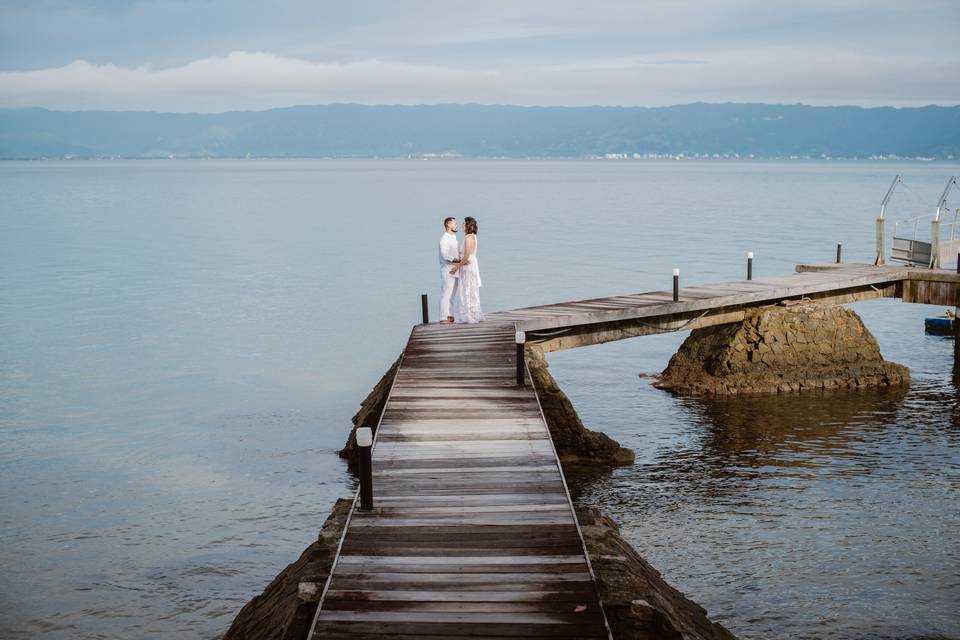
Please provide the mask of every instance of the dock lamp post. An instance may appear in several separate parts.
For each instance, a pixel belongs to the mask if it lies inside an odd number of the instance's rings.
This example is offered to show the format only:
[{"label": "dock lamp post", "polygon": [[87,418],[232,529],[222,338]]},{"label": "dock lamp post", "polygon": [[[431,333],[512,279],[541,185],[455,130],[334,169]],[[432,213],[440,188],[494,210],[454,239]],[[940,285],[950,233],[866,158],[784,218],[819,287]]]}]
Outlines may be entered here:
[{"label": "dock lamp post", "polygon": [[752,251],[748,251],[747,254],[747,280],[750,281],[753,279],[753,261],[754,255]]},{"label": "dock lamp post", "polygon": [[421,294],[421,302],[422,320],[423,324],[429,324],[428,299],[428,295],[424,293],[425,294]]},{"label": "dock lamp post", "polygon": [[525,332],[517,330],[515,335],[516,347],[516,381],[518,386],[525,386]]},{"label": "dock lamp post", "polygon": [[359,509],[363,511],[371,511],[373,507],[372,464],[372,454],[373,434],[371,429],[367,427],[363,427],[356,430],[356,441],[358,449],[358,461],[360,481],[360,504]]},{"label": "dock lamp post", "polygon": [[673,268],[673,301],[675,302],[679,301],[679,284],[680,272],[679,268]]}]

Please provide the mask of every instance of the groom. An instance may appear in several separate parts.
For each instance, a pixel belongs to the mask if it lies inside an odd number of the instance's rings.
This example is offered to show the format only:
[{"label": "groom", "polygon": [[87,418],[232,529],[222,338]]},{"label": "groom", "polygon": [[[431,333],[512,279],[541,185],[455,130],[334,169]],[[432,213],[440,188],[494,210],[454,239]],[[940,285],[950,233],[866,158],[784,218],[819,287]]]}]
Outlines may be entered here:
[{"label": "groom", "polygon": [[458,243],[456,234],[458,229],[457,219],[448,216],[444,221],[444,233],[440,240],[439,247],[439,258],[441,278],[440,319],[441,324],[453,323],[454,317],[451,312],[451,302],[456,288],[458,276],[450,273],[453,266],[459,263],[460,259]]}]

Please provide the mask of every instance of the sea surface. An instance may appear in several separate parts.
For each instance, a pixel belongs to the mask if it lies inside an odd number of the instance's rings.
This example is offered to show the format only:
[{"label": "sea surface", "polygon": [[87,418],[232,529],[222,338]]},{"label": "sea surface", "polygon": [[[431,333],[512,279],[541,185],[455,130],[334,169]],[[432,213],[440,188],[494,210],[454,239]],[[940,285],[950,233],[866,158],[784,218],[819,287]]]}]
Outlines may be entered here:
[{"label": "sea surface", "polygon": [[[887,211],[891,220],[929,213],[956,164],[872,162],[333,160],[159,160],[153,161],[0,162],[0,638],[218,638],[241,606],[313,541],[335,498],[352,493],[355,483],[337,456],[360,402],[400,351],[418,317],[420,292],[438,298],[436,248],[444,215],[478,217],[486,310],[667,288],[675,266],[686,284],[742,278],[746,251],[754,251],[756,276],[790,273],[797,262],[832,261],[839,241],[847,261],[871,261],[878,204],[896,172],[907,181]],[[960,638],[960,420],[951,340],[923,334],[923,319],[944,309],[885,300],[854,304],[888,358],[912,368],[910,389],[708,401],[675,397],[652,388],[650,374],[661,371],[685,334],[667,334],[553,354],[550,368],[588,424],[636,450],[637,464],[608,474],[570,479],[578,501],[599,506],[621,522],[624,535],[673,584],[744,640]]]}]

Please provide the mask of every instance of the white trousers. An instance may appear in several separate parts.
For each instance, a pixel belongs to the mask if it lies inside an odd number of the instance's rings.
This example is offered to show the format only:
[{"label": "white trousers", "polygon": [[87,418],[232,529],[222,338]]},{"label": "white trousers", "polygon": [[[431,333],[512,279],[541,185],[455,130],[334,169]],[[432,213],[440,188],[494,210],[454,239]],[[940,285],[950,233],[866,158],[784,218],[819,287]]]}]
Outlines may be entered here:
[{"label": "white trousers", "polygon": [[453,315],[451,307],[451,303],[456,290],[458,279],[449,273],[454,265],[441,267],[441,285],[440,308],[440,315],[439,320],[446,320]]}]

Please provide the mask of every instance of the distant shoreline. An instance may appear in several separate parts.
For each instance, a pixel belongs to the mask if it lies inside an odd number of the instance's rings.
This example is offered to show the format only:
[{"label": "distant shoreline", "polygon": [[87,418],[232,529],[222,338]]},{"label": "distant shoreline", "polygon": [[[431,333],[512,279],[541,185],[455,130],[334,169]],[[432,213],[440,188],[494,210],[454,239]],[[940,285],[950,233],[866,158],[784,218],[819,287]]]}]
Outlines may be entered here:
[{"label": "distant shoreline", "polygon": [[361,161],[379,160],[388,161],[443,161],[447,162],[466,161],[531,161],[546,162],[550,161],[567,162],[571,161],[612,163],[617,164],[673,162],[747,163],[754,162],[801,162],[818,163],[841,162],[868,162],[877,163],[902,162],[960,164],[960,158],[949,156],[945,158],[931,157],[831,157],[796,156],[714,157],[706,155],[694,155],[680,154],[673,156],[662,154],[657,157],[625,158],[608,158],[596,156],[478,156],[431,154],[401,156],[373,156],[355,155],[333,156],[289,155],[216,156],[103,156],[27,157],[0,157],[0,162],[80,162],[103,161],[174,161],[197,160],[300,160]]},{"label": "distant shoreline", "polygon": [[521,107],[505,105],[320,105],[213,114],[89,111],[68,112],[39,109],[0,109],[0,157],[11,159],[44,158],[199,158],[203,157],[420,158],[602,159],[606,160],[679,159],[935,159],[952,160],[960,157],[960,106],[899,108],[821,107],[786,105],[697,103],[667,107]]}]

